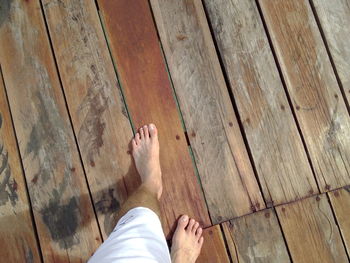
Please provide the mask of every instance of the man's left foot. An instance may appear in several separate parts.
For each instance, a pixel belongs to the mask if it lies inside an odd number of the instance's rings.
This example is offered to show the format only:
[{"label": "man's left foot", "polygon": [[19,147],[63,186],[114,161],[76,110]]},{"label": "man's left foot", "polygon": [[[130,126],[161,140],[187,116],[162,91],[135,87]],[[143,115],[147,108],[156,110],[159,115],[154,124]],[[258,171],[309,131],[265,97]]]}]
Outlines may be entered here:
[{"label": "man's left foot", "polygon": [[148,190],[157,195],[158,199],[160,199],[162,192],[162,181],[160,164],[159,157],[159,149],[158,132],[154,124],[150,124],[142,127],[136,134],[134,139],[132,139],[132,154],[134,158],[137,170],[141,177],[142,183]]}]

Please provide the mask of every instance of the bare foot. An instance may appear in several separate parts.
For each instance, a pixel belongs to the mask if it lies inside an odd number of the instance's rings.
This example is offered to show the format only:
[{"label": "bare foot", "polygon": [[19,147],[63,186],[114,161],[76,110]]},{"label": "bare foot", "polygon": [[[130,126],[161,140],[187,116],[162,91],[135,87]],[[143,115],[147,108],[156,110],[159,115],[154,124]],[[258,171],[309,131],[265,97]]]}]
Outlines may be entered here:
[{"label": "bare foot", "polygon": [[136,133],[135,137],[132,141],[132,152],[135,162],[137,170],[140,174],[143,185],[149,190],[157,195],[158,199],[161,197],[162,191],[162,184],[161,171],[159,157],[159,144],[157,130],[154,124],[150,124],[144,126],[140,128],[138,133]]},{"label": "bare foot", "polygon": [[171,257],[173,263],[194,263],[198,257],[200,253],[203,243],[204,239],[202,236],[202,228],[199,227],[199,223],[192,219],[189,220],[189,217],[186,215],[182,215],[178,221],[178,224],[172,240]]}]

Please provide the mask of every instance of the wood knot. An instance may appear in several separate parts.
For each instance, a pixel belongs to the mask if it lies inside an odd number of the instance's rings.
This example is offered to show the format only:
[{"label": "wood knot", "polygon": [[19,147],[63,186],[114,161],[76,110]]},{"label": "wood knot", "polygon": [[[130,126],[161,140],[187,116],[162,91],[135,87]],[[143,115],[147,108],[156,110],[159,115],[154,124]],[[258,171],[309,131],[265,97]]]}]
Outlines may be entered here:
[{"label": "wood knot", "polygon": [[74,167],[70,168],[70,170],[71,172],[75,172],[77,170],[75,169],[77,168]]},{"label": "wood knot", "polygon": [[334,194],[335,197],[339,197],[339,192],[337,191],[335,191]]},{"label": "wood knot", "polygon": [[300,106],[298,105],[296,105],[296,110],[300,110]]},{"label": "wood knot", "polygon": [[180,136],[178,135],[176,135],[176,140],[180,140]]},{"label": "wood knot", "polygon": [[325,188],[326,190],[330,190],[331,188],[331,186],[327,184],[326,184]]},{"label": "wood knot", "polygon": [[320,197],[318,195],[316,198],[316,201],[320,201]]},{"label": "wood knot", "polygon": [[188,36],[181,34],[180,34],[176,36],[177,40],[182,41],[188,38],[186,37]]},{"label": "wood knot", "polygon": [[208,231],[209,235],[213,235],[213,231],[211,230]]},{"label": "wood knot", "polygon": [[311,196],[314,192],[312,189],[308,191],[308,192]]},{"label": "wood knot", "polygon": [[233,125],[233,123],[231,122],[229,122],[229,126],[232,127]]},{"label": "wood knot", "polygon": [[338,96],[337,93],[336,95],[335,93],[334,96],[337,100]]},{"label": "wood knot", "polygon": [[191,135],[192,137],[196,137],[196,133],[194,132],[192,132]]},{"label": "wood knot", "polygon": [[248,124],[250,124],[250,119],[248,118],[244,121]]},{"label": "wood knot", "polygon": [[126,153],[129,155],[131,154],[131,151],[129,150],[128,149]]},{"label": "wood knot", "polygon": [[91,167],[95,167],[95,165],[94,161],[90,161],[90,163]]},{"label": "wood knot", "polygon": [[223,220],[222,216],[218,216],[217,219],[218,221],[222,221]]},{"label": "wood knot", "polygon": [[286,110],[285,109],[285,106],[283,104],[280,106],[282,111]]},{"label": "wood knot", "polygon": [[270,213],[268,212],[267,212],[263,215],[265,215],[265,218],[269,218],[270,217]]},{"label": "wood knot", "polygon": [[282,212],[285,212],[286,208],[285,210],[285,207],[282,207]]}]

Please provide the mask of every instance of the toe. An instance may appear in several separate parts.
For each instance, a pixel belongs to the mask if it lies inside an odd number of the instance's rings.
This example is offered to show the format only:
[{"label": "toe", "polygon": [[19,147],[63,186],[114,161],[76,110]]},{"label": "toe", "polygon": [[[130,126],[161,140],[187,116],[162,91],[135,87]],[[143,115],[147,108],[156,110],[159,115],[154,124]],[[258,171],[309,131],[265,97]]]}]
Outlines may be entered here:
[{"label": "toe", "polygon": [[142,127],[139,129],[139,131],[141,139],[142,141],[144,138],[144,131]]},{"label": "toe", "polygon": [[191,232],[193,227],[195,223],[195,220],[194,219],[190,219],[189,223],[186,230],[189,232]]},{"label": "toe", "polygon": [[200,238],[198,242],[200,249],[202,246],[204,241],[204,237],[203,236],[201,237]]},{"label": "toe", "polygon": [[141,139],[140,140],[140,135],[141,134],[137,133],[136,132],[135,139],[137,146],[139,144]]},{"label": "toe", "polygon": [[199,226],[199,224],[200,223],[196,222],[193,227],[191,231],[193,232],[191,233],[196,233],[197,230]]},{"label": "toe", "polygon": [[186,215],[183,215],[179,218],[178,222],[177,229],[186,229],[184,228],[188,225],[189,219],[190,218]]},{"label": "toe", "polygon": [[157,136],[157,129],[155,125],[154,124],[150,124],[148,125],[150,137],[152,138],[156,138]]},{"label": "toe", "polygon": [[136,141],[135,139],[132,139],[132,146],[133,152],[135,150],[137,146]]},{"label": "toe", "polygon": [[196,236],[197,240],[199,240],[202,234],[202,229],[203,228],[199,227],[196,232]]},{"label": "toe", "polygon": [[149,139],[149,130],[147,125],[146,124],[143,128],[145,137],[147,139]]}]

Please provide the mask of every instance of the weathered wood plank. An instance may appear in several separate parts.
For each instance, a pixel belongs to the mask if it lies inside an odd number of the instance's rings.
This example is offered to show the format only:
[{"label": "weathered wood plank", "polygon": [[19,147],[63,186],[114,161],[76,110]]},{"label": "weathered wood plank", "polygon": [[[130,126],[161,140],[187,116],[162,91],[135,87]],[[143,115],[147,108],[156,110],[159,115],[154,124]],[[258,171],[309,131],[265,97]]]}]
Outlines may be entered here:
[{"label": "weathered wood plank", "polygon": [[201,253],[198,258],[196,262],[199,263],[212,263],[217,262],[224,263],[228,263],[230,262],[225,245],[220,227],[220,225],[216,225],[203,230],[203,233],[204,241]]},{"label": "weathered wood plank", "polygon": [[261,7],[277,56],[301,130],[305,140],[321,191],[325,191],[350,184],[350,119],[321,36],[310,6],[308,0],[279,0],[273,1],[259,0]]},{"label": "weathered wood plank", "polygon": [[312,0],[314,5],[326,39],[327,44],[336,68],[340,80],[344,89],[349,104],[350,102],[350,47],[349,43],[350,29],[350,2],[347,0],[336,0],[332,1],[322,0]]},{"label": "weathered wood plank", "polygon": [[265,207],[244,143],[230,99],[211,36],[201,1],[195,0],[188,1],[152,0],[151,2],[155,18],[176,93],[192,147],[208,206],[211,219],[214,224],[261,209]]},{"label": "weathered wood plank", "polygon": [[254,0],[245,1],[233,0],[227,1],[219,0],[205,2],[220,54],[222,58],[234,96],[252,154],[265,198],[268,204],[280,204],[301,198],[319,192],[313,175],[294,119],[270,48],[256,4]]},{"label": "weathered wood plank", "polygon": [[10,3],[8,16],[0,29],[0,61],[2,68],[20,151],[28,186],[43,256],[45,262],[77,262],[86,261],[100,243],[101,239],[92,206],[85,178],[70,124],[65,103],[48,40],[39,1],[38,0],[24,1],[15,0]]},{"label": "weathered wood plank", "polygon": [[263,263],[276,262],[291,262],[287,250],[276,215],[273,209],[261,211],[253,214],[241,217],[222,224],[223,226],[225,236],[233,259],[238,258],[233,262],[258,262]]},{"label": "weathered wood plank", "polygon": [[340,235],[339,230],[336,224],[326,195],[318,195],[320,196],[307,198],[294,203],[278,206],[276,209],[279,220],[291,254],[292,260],[295,262],[320,262],[320,258],[324,262],[338,262],[348,262],[347,256]]},{"label": "weathered wood plank", "polygon": [[0,257],[2,261],[11,263],[24,262],[41,262],[37,241],[35,235],[34,228],[30,212],[30,207],[23,173],[21,167],[17,145],[7,101],[2,75],[0,69],[0,233]]},{"label": "weathered wood plank", "polygon": [[120,208],[120,204],[124,202],[128,193],[135,189],[139,180],[134,164],[128,154],[130,140],[132,136],[132,130],[118,85],[115,73],[94,1],[90,0],[56,1],[43,0],[43,4],[51,38],[73,125],[77,139],[100,225],[104,238],[108,235],[115,225],[113,215]]},{"label": "weathered wood plank", "polygon": [[160,48],[149,5],[147,0],[130,1],[124,0],[117,1],[99,0],[99,6],[104,22],[112,53],[114,57],[130,114],[134,124],[138,127],[146,123],[152,122],[156,124],[159,130],[160,150],[160,155],[163,178],[164,190],[161,202],[161,208],[163,212],[165,221],[164,227],[167,234],[174,229],[177,217],[181,214],[186,214],[199,220],[203,227],[210,226],[210,221],[199,184],[194,173],[192,161],[189,154],[185,138],[172,92],[168,76]]},{"label": "weathered wood plank", "polygon": [[341,189],[330,192],[328,192],[335,215],[347,250],[349,255],[350,255],[350,218],[349,214],[350,202],[350,187],[348,186]]}]

